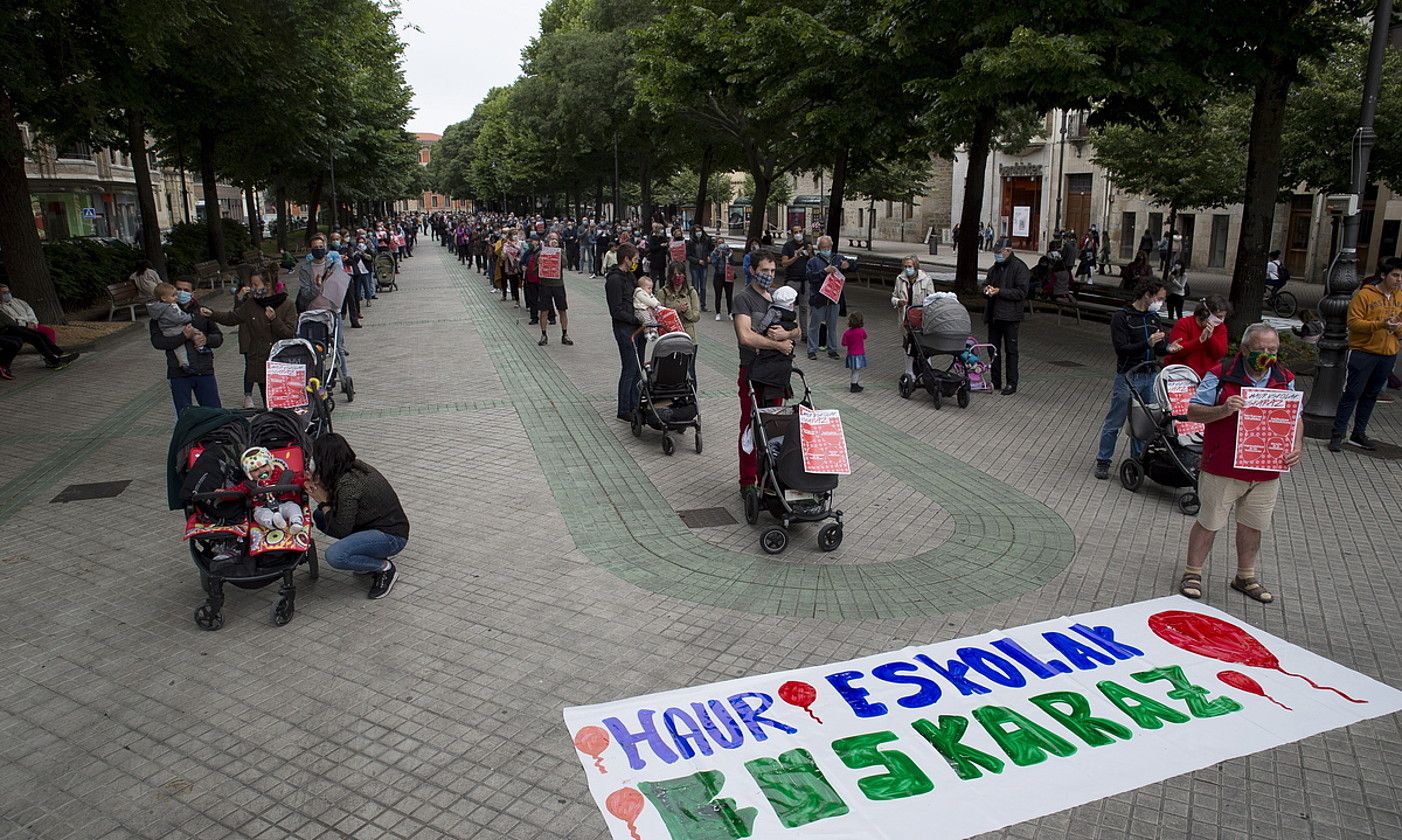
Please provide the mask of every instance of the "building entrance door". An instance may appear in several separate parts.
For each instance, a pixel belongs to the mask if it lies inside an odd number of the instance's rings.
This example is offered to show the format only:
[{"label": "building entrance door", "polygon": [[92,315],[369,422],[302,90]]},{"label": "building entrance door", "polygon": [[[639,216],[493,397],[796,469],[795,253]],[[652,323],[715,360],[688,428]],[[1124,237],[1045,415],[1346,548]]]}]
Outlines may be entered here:
[{"label": "building entrance door", "polygon": [[1091,215],[1092,174],[1085,173],[1066,175],[1066,205],[1065,228],[1076,232],[1078,238],[1089,230]]},{"label": "building entrance door", "polygon": [[1013,248],[1019,250],[1037,250],[1039,246],[1040,214],[1042,183],[1038,177],[1004,176],[1003,181],[1001,216],[1009,220],[1009,236]]}]

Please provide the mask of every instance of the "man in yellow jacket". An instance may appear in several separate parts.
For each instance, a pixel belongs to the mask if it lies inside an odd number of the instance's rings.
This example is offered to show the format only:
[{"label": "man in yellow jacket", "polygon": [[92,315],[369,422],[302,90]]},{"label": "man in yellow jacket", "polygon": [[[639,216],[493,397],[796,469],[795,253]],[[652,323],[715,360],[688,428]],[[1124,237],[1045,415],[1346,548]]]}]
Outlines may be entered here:
[{"label": "man in yellow jacket", "polygon": [[1351,418],[1355,424],[1347,443],[1366,450],[1374,450],[1376,446],[1367,435],[1367,426],[1374,407],[1396,362],[1402,330],[1402,258],[1389,258],[1383,263],[1380,281],[1375,285],[1364,285],[1353,295],[1347,314],[1350,349],[1346,385],[1340,398],[1329,445],[1330,451],[1339,452]]}]

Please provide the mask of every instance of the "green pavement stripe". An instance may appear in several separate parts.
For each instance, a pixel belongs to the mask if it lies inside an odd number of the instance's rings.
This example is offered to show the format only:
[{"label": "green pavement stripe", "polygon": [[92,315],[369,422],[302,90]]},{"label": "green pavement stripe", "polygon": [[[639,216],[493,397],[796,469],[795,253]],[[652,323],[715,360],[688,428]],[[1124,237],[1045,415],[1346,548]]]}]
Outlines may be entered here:
[{"label": "green pavement stripe", "polygon": [[[621,579],[662,595],[712,606],[765,614],[843,618],[893,618],[941,614],[1005,600],[1045,584],[1068,566],[1075,552],[1074,537],[1065,522],[1046,506],[929,445],[853,409],[844,420],[854,451],[941,505],[955,524],[954,534],[945,544],[916,556],[854,566],[806,565],[800,552],[817,550],[797,541],[784,560],[736,552],[710,545],[681,525],[650,479],[617,440],[591,399],[574,388],[553,359],[538,352],[533,340],[459,268],[458,291],[532,442],[533,450],[576,545],[589,558]],[[734,436],[725,422],[706,426],[727,429],[719,435],[725,452]],[[734,355],[717,345],[710,354]],[[592,299],[584,304],[604,316]]]},{"label": "green pavement stripe", "polygon": [[164,398],[169,399],[170,392],[167,380],[162,379],[131,398],[115,411],[96,422],[84,432],[67,439],[51,454],[40,460],[15,478],[0,487],[0,496],[5,502],[0,512],[0,525],[5,524],[29,503],[62,480],[67,472],[97,451],[110,440],[127,434],[137,420],[148,412]]}]

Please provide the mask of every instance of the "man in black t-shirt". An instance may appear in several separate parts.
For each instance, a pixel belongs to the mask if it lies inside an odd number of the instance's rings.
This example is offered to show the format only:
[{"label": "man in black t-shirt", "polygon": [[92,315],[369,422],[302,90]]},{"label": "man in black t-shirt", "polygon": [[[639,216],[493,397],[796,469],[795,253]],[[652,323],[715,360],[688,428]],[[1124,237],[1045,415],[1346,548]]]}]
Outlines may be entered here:
[{"label": "man in black t-shirt", "polygon": [[790,354],[802,334],[801,326],[789,331],[778,325],[772,326],[764,336],[755,331],[754,327],[768,310],[771,302],[770,290],[776,281],[777,261],[772,251],[761,249],[751,256],[750,269],[751,283],[734,295],[733,322],[739,348],[740,364],[738,381],[741,411],[738,450],[741,494],[754,493],[759,476],[754,437],[748,434],[753,407],[749,398],[748,369],[759,349],[773,349]]},{"label": "man in black t-shirt", "polygon": [[783,246],[779,263],[783,273],[785,283],[796,290],[798,303],[799,324],[808,324],[809,308],[806,279],[807,262],[813,255],[812,244],[806,242],[802,225],[793,225],[787,242]]}]

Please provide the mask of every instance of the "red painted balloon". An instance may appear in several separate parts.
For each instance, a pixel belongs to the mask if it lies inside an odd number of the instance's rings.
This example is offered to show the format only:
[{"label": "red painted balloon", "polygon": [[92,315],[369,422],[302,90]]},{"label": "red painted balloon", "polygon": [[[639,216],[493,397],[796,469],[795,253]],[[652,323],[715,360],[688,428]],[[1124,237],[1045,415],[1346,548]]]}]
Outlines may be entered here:
[{"label": "red painted balloon", "polygon": [[1287,710],[1291,709],[1268,695],[1260,684],[1248,675],[1232,670],[1224,670],[1217,674],[1218,679],[1229,686],[1260,696]]},{"label": "red painted balloon", "polygon": [[607,772],[600,757],[610,744],[610,739],[606,730],[599,726],[591,725],[583,727],[575,734],[573,742],[579,751],[593,758],[596,767],[602,774]]},{"label": "red painted balloon", "polygon": [[821,724],[822,720],[814,714],[810,708],[817,698],[816,689],[810,684],[800,681],[788,681],[781,685],[777,693],[781,700],[789,704],[803,709],[816,721]]},{"label": "red painted balloon", "polygon": [[640,840],[636,828],[635,821],[641,813],[645,803],[643,795],[638,791],[630,787],[624,787],[610,794],[605,801],[605,805],[609,813],[627,824],[631,835],[634,840]]}]

